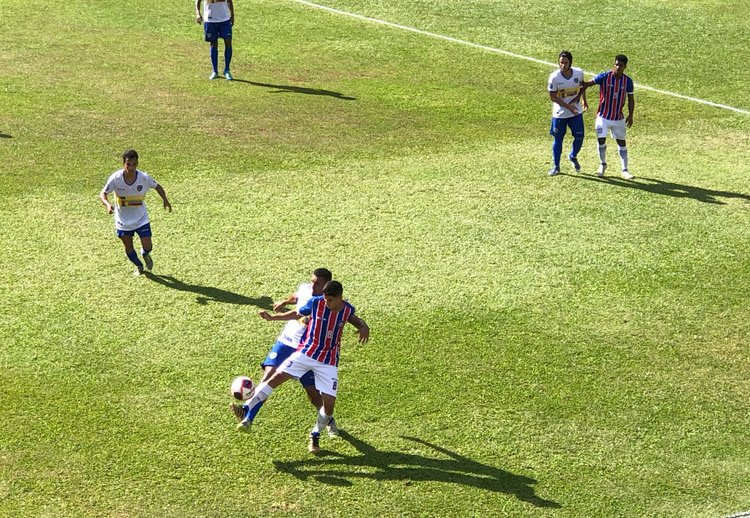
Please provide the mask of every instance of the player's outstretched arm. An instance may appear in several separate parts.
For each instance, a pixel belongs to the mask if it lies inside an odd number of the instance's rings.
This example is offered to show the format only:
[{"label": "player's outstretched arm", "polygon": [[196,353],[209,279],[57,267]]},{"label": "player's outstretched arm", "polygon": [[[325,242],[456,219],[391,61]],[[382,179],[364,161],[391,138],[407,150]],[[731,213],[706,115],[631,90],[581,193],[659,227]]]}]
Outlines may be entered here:
[{"label": "player's outstretched arm", "polygon": [[359,342],[364,344],[368,342],[369,338],[369,327],[364,320],[360,318],[355,315],[351,315],[348,321],[350,323],[356,328],[359,335]]},{"label": "player's outstretched arm", "polygon": [[295,292],[282,301],[275,302],[273,306],[273,311],[277,312],[284,307],[290,304],[295,304],[297,301],[297,297]]},{"label": "player's outstretched arm", "polygon": [[264,310],[259,311],[259,315],[264,319],[268,321],[287,320],[295,320],[300,318],[303,316],[295,309],[282,313],[271,315],[268,311]]}]

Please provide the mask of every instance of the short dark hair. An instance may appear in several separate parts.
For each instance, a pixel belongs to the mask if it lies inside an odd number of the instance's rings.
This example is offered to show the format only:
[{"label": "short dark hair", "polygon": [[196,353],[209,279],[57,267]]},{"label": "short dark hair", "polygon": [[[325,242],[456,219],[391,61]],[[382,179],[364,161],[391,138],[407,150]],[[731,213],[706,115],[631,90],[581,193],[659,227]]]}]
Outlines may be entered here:
[{"label": "short dark hair", "polygon": [[341,297],[343,293],[343,287],[341,283],[332,279],[331,281],[327,282],[323,288],[323,294],[334,297]]},{"label": "short dark hair", "polygon": [[123,158],[123,163],[127,161],[129,159],[134,159],[138,162],[138,153],[133,149],[129,149],[124,152],[122,156]]},{"label": "short dark hair", "polygon": [[624,64],[627,65],[628,59],[626,55],[622,54],[619,54],[615,56],[615,61],[619,61]]},{"label": "short dark hair", "polygon": [[563,57],[567,58],[568,59],[570,64],[574,63],[573,62],[573,57],[571,52],[566,50],[562,50],[564,51],[561,51],[558,57],[558,60]]},{"label": "short dark hair", "polygon": [[326,283],[332,280],[332,274],[329,269],[323,268],[318,268],[313,271],[313,275],[326,281]]}]

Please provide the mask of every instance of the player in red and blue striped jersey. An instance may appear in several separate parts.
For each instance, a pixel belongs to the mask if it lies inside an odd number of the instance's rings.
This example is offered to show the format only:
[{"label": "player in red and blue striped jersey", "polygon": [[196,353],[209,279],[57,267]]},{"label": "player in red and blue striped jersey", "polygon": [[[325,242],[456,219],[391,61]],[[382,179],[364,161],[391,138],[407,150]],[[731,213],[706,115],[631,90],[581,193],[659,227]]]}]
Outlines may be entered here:
[{"label": "player in red and blue striped jersey", "polygon": [[359,334],[359,343],[366,343],[369,339],[369,328],[365,321],[355,315],[355,308],[343,298],[343,286],[337,281],[330,281],[323,287],[323,295],[312,297],[303,307],[272,316],[265,310],[260,311],[260,316],[266,320],[288,320],[310,317],[307,333],[297,350],[278,368],[273,376],[265,382],[259,384],[253,397],[247,402],[248,410],[245,417],[238,426],[238,430],[248,432],[259,409],[276,387],[291,379],[300,377],[309,371],[313,371],[316,389],[320,392],[323,400],[323,408],[319,411],[316,424],[311,433],[309,449],[315,454],[319,448],[318,442],[321,430],[326,427],[332,417],[338,388],[338,363],[341,338],[344,326],[347,322],[353,325]]},{"label": "player in red and blue striped jersey", "polygon": [[[598,140],[598,148],[601,164],[595,175],[602,177],[607,168],[606,157],[606,138],[608,130],[618,145],[618,151],[621,161],[623,178],[632,179],[633,175],[628,172],[628,152],[626,142],[626,127],[631,127],[633,122],[634,102],[634,90],[632,78],[624,74],[628,59],[625,55],[619,54],[615,58],[612,70],[599,74],[589,81],[584,82],[581,86],[585,89],[598,83],[600,89],[600,101],[595,124]],[[623,112],[626,96],[628,101],[628,116],[624,117]]]}]

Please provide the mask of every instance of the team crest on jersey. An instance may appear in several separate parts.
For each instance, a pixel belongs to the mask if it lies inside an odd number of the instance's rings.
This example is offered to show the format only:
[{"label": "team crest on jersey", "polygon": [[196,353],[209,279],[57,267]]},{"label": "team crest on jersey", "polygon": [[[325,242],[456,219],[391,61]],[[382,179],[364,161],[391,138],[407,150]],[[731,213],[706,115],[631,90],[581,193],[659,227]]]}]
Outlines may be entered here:
[{"label": "team crest on jersey", "polygon": [[577,76],[575,79],[574,77],[574,82],[577,83],[579,82],[579,78]]},{"label": "team crest on jersey", "polygon": [[138,185],[137,187],[137,191],[139,191],[139,192],[143,190],[143,186],[142,185]]}]

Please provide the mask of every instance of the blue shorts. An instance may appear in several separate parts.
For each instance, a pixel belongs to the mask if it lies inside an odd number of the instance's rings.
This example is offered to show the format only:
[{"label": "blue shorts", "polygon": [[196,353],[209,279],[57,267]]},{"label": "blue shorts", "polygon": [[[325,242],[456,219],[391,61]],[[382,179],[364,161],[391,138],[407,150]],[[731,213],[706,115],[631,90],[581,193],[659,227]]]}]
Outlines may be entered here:
[{"label": "blue shorts", "polygon": [[214,23],[212,22],[204,22],[205,41],[210,42],[216,42],[220,38],[227,40],[232,40],[232,23],[228,19],[227,21]]},{"label": "blue shorts", "polygon": [[561,137],[565,135],[567,127],[569,128],[574,138],[583,138],[584,134],[584,123],[582,113],[575,116],[567,118],[552,118],[551,127],[549,133],[554,136],[558,135]]},{"label": "blue shorts", "polygon": [[[265,360],[262,362],[261,366],[264,370],[268,365],[278,369],[288,357],[296,351],[296,348],[277,341],[272,348]],[[314,386],[315,382],[314,373],[309,371],[299,378],[299,380],[303,387]]]},{"label": "blue shorts", "polygon": [[150,223],[148,223],[134,230],[121,230],[117,229],[116,232],[117,237],[120,238],[124,236],[133,236],[136,232],[140,238],[151,237],[152,233]]}]

